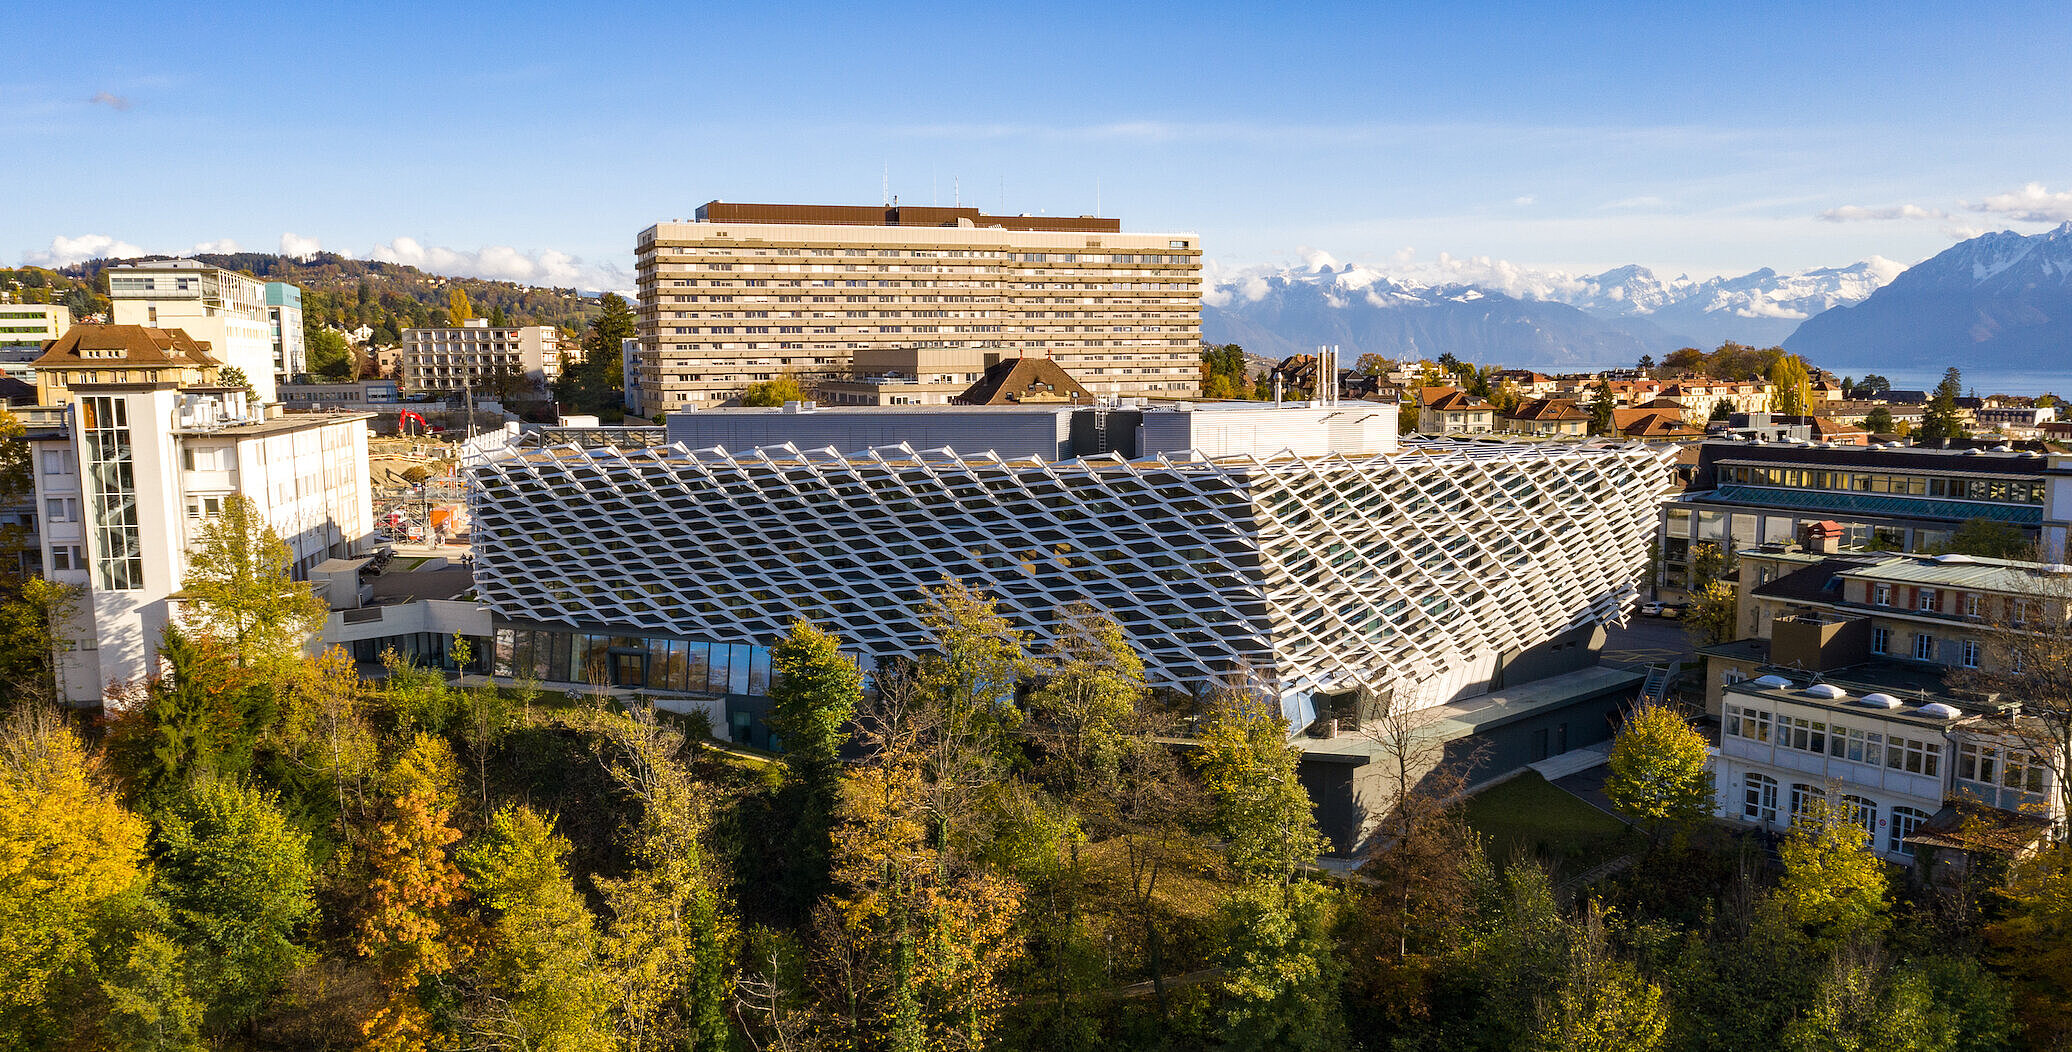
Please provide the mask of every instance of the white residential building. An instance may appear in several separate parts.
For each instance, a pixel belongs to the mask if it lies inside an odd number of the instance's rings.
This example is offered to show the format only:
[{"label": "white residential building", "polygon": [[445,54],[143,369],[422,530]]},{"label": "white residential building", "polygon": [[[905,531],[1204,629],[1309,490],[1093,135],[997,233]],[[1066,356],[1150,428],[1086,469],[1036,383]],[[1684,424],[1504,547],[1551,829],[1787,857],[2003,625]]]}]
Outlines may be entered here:
[{"label": "white residential building", "polygon": [[142,681],[157,672],[157,645],[187,571],[187,554],[203,521],[219,513],[230,496],[243,495],[256,505],[293,552],[292,574],[303,580],[320,562],[361,552],[373,534],[365,413],[283,415],[217,383],[221,366],[209,347],[176,330],[114,325],[73,327],[35,362],[44,406],[53,409],[31,433],[44,574],[86,589],[71,635],[77,643],[61,660],[60,689],[76,705],[98,704],[108,684]]},{"label": "white residential building", "polygon": [[416,328],[404,330],[399,380],[405,393],[451,393],[469,390],[484,396],[545,397],[565,364],[580,356],[580,344],[564,343],[559,330],[551,326],[490,326],[486,319],[470,319],[459,326]]},{"label": "white residential building", "polygon": [[1783,669],[1725,685],[1716,788],[1720,815],[1773,830],[1784,830],[1817,799],[1839,807],[1866,828],[1872,850],[1897,863],[1914,860],[1923,832],[1957,836],[1964,806],[1995,816],[2001,826],[2030,825],[2033,837],[2059,819],[2054,765],[2037,743],[2049,740],[2026,726],[2017,705],[1953,694],[1918,670],[1869,664],[1817,674]]},{"label": "white residential building", "polygon": [[274,369],[277,384],[285,384],[308,371],[300,287],[280,282],[268,282],[265,286],[265,302],[273,345]]},{"label": "white residential building", "polygon": [[[275,341],[265,282],[190,259],[168,259],[111,267],[107,272],[113,324],[182,330],[188,337],[207,346],[212,357],[223,365],[241,370],[260,404],[276,403]],[[295,310],[299,317],[299,291]]]}]

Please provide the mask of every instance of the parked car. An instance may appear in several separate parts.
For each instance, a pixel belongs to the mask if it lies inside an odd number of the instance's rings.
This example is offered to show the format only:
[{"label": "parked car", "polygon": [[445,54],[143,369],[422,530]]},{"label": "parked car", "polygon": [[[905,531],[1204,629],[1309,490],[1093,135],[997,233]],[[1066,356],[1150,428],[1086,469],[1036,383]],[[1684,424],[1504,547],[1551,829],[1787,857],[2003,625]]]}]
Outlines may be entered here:
[{"label": "parked car", "polygon": [[1644,604],[1640,610],[1640,616],[1657,617],[1665,616],[1666,604],[1659,601],[1651,601]]},{"label": "parked car", "polygon": [[1679,604],[1663,604],[1661,616],[1666,618],[1675,619],[1681,618],[1685,614],[1686,606]]}]

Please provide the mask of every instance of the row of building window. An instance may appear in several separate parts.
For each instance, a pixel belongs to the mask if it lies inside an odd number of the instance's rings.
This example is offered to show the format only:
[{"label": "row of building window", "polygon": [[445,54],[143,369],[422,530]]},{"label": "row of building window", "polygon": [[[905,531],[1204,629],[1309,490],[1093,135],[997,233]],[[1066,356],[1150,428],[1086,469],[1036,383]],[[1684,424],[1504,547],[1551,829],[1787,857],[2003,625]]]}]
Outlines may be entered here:
[{"label": "row of building window", "polygon": [[[1952,658],[1957,666],[1965,668],[1979,668],[1983,654],[1982,644],[1975,640],[1952,641]],[[1910,657],[1919,661],[1937,661],[1937,637],[1927,633],[1913,633]],[[1880,626],[1871,628],[1871,653],[1881,655],[1892,655],[1892,634],[1889,628]]]},{"label": "row of building window", "polygon": [[[1777,826],[1780,816],[1780,782],[1766,775],[1751,772],[1744,777],[1742,818],[1768,826]],[[1926,811],[1906,806],[1894,806],[1890,811],[1883,848],[1888,853],[1911,856],[1914,850],[1905,840],[1932,817]],[[1874,848],[1878,847],[1879,808],[1876,802],[1862,796],[1844,795],[1839,801],[1852,820],[1865,828],[1868,843]],[[1811,809],[1814,801],[1825,798],[1826,792],[1819,787],[1804,783],[1794,783],[1790,789],[1788,819],[1794,825]]]},{"label": "row of building window", "polygon": [[1723,731],[1727,736],[1765,743],[1773,743],[1778,747],[1927,776],[1939,776],[1944,743],[1843,727],[1804,717],[1779,716],[1767,711],[1731,704],[1723,706]]},{"label": "row of building window", "polygon": [[1718,468],[1721,483],[1930,497],[2011,503],[2043,504],[2045,485],[2041,480],[1955,478],[1902,474],[1735,465]]}]

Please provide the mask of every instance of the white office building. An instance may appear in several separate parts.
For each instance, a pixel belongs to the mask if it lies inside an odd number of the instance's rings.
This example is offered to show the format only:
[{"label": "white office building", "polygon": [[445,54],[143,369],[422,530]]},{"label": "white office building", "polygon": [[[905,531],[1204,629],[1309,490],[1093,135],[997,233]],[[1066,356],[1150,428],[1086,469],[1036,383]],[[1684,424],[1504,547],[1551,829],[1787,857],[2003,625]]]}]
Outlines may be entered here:
[{"label": "white office building", "polygon": [[33,383],[33,369],[29,366],[42,352],[44,344],[61,336],[73,324],[69,307],[56,304],[0,303],[0,373]]},{"label": "white office building", "polygon": [[1344,697],[1412,696],[1428,705],[1485,692],[1512,667],[1546,666],[1541,650],[1620,617],[1633,601],[1665,475],[1665,454],[1638,445],[1399,442],[1393,405],[816,408],[809,403],[780,409],[719,409],[670,415],[667,446],[629,451],[571,446],[493,460],[471,472],[477,589],[498,620],[498,669],[548,680],[597,681],[655,691],[755,696],[768,686],[767,647],[801,616],[834,630],[867,659],[920,653],[928,636],[916,613],[923,590],[951,577],[985,589],[1041,646],[1066,603],[1092,601],[1126,626],[1154,685],[1194,692],[1241,680],[1274,692],[1298,728]]},{"label": "white office building", "polygon": [[187,571],[187,554],[201,526],[237,494],[250,499],[291,548],[295,578],[304,580],[320,562],[361,552],[373,534],[366,413],[284,415],[218,383],[221,365],[208,346],[180,332],[129,325],[75,326],[36,361],[42,404],[52,409],[31,432],[43,572],[53,580],[80,585],[85,591],[71,635],[77,645],[61,656],[60,689],[73,704],[96,705],[110,683],[132,683],[157,673],[157,645]]},{"label": "white office building", "polygon": [[[276,403],[276,347],[266,282],[189,259],[167,259],[111,267],[107,272],[114,324],[183,331],[191,339],[207,346],[212,357],[224,366],[241,370],[260,404]],[[295,303],[299,326],[299,291]]]}]

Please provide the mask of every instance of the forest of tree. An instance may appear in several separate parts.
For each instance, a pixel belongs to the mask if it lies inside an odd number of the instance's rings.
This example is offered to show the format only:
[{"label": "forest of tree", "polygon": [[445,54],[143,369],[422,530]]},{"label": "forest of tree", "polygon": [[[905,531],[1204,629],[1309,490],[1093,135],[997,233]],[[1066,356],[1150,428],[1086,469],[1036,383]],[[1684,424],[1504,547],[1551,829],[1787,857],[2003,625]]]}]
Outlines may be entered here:
[{"label": "forest of tree", "polygon": [[2061,1048],[2072,1033],[2072,855],[2062,848],[1933,892],[1913,888],[1870,852],[1861,824],[1816,807],[1776,849],[1711,823],[1705,741],[1677,712],[1636,710],[1614,746],[1606,792],[1629,821],[1626,869],[1582,881],[1559,855],[1490,856],[1466,816],[1463,768],[1433,759],[1420,713],[1388,712],[1368,732],[1395,800],[1352,876],[1315,867],[1323,841],[1277,706],[1247,690],[1184,701],[1152,690],[1122,628],[1093,607],[1067,608],[1041,646],[980,592],[950,581],[918,597],[932,642],[917,659],[863,670],[844,654],[838,627],[796,623],[774,648],[769,720],[786,747],[774,756],[712,740],[709,725],[597,693],[566,697],[388,660],[385,677],[368,681],[342,651],[309,657],[297,645],[323,611],[285,572],[288,551],[252,508],[239,506],[203,527],[186,587],[190,613],[161,643],[166,675],[116,690],[108,719],[83,724],[13,692],[0,734],[0,1045],[34,1049],[1942,1049]]},{"label": "forest of tree", "polygon": [[[301,288],[306,323],[349,331],[364,325],[374,330],[374,343],[397,344],[403,328],[452,324],[453,293],[462,292],[477,316],[512,325],[552,325],[573,333],[582,332],[598,313],[597,300],[574,289],[531,287],[510,282],[429,274],[411,266],[319,253],[306,259],[276,254],[243,252],[227,254],[204,253],[186,257],[263,280],[287,282]],[[60,274],[105,292],[103,270],[126,261],[97,259],[66,268]]]}]

